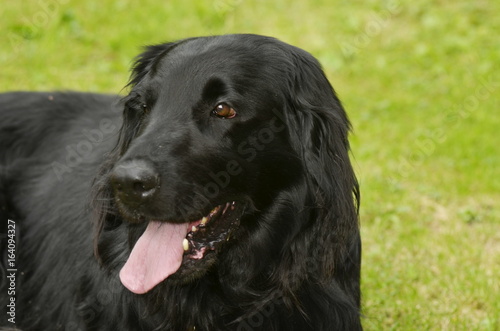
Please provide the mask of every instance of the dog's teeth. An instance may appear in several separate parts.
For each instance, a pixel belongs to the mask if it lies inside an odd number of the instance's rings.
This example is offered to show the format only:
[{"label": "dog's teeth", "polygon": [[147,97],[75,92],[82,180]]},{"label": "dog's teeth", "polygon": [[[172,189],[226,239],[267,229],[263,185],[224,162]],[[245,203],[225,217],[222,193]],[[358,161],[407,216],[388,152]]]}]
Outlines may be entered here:
[{"label": "dog's teeth", "polygon": [[226,204],[223,210],[222,214],[226,214],[225,213],[230,206],[230,203],[226,203]]},{"label": "dog's teeth", "polygon": [[196,230],[198,229],[194,226],[193,225],[191,231],[194,232],[198,231]]},{"label": "dog's teeth", "polygon": [[189,249],[189,243],[187,239],[184,239],[182,245],[183,243],[183,247],[184,251],[188,251]]},{"label": "dog's teeth", "polygon": [[206,225],[205,224],[207,223],[208,219],[207,217],[203,217],[200,224]]}]

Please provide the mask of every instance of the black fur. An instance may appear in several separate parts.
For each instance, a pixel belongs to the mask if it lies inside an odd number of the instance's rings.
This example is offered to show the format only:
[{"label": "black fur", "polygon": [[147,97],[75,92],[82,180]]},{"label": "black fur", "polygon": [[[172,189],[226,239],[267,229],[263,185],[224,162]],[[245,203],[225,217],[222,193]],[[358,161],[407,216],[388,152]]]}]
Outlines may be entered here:
[{"label": "black fur", "polygon": [[[358,227],[359,189],[349,158],[348,134],[350,125],[342,106],[316,60],[307,52],[270,38],[252,35],[229,35],[191,39],[149,47],[138,58],[133,69],[130,94],[120,101],[116,96],[79,93],[7,93],[0,96],[0,214],[4,234],[8,218],[17,222],[17,245],[16,326],[26,330],[305,330],[360,330],[360,280],[361,246]],[[151,219],[178,223],[195,220],[208,213],[212,207],[235,200],[244,209],[238,217],[239,224],[227,242],[193,266],[186,266],[145,294],[134,294],[121,285],[118,273]],[[123,189],[116,181],[118,167],[140,161],[150,166],[160,184],[151,187],[154,192],[153,198],[131,199],[132,189]],[[237,111],[234,118],[215,117],[214,109],[222,102]],[[1,305],[6,307],[8,282],[2,274]],[[1,313],[0,325],[10,326],[7,314]],[[227,176],[229,164],[239,170]],[[6,254],[6,240],[2,238],[2,254]],[[3,258],[3,274],[8,269]],[[210,184],[214,194],[207,194]]]}]

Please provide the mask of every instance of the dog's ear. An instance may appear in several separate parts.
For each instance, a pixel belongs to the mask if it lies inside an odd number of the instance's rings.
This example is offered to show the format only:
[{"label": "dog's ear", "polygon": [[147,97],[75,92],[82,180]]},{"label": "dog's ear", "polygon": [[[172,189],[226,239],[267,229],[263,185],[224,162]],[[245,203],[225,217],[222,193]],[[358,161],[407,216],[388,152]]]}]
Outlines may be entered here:
[{"label": "dog's ear", "polygon": [[154,73],[159,62],[165,55],[181,42],[171,42],[157,45],[151,45],[145,47],[143,52],[136,57],[133,65],[131,75],[129,82],[127,86],[135,86],[150,72]]},{"label": "dog's ear", "polygon": [[293,65],[288,84],[288,104],[285,117],[290,130],[290,139],[303,160],[310,201],[314,206],[315,212],[310,216],[315,218],[315,230],[318,241],[317,245],[330,253],[321,252],[320,256],[325,256],[325,261],[322,261],[323,272],[333,274],[334,266],[346,258],[347,250],[358,237],[358,220],[359,188],[349,157],[349,148],[348,135],[350,131],[350,123],[340,102],[317,60],[310,54],[302,50],[294,48],[290,53],[290,58]]},{"label": "dog's ear", "polygon": [[198,38],[189,38],[173,42],[171,42],[155,45],[146,46],[143,52],[136,57],[134,63],[132,67],[132,72],[127,86],[134,86],[138,84],[148,73],[154,74],[161,59],[179,45],[187,41],[196,39]]}]

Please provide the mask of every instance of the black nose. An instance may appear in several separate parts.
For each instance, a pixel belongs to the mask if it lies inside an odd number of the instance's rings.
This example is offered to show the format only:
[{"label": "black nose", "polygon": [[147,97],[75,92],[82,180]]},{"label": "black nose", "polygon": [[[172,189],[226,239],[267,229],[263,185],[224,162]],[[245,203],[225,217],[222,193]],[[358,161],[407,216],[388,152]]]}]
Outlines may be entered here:
[{"label": "black nose", "polygon": [[160,186],[159,175],[153,164],[144,160],[133,160],[131,161],[122,162],[116,165],[111,174],[111,182],[117,196],[122,202],[131,207],[137,207],[153,197]]}]

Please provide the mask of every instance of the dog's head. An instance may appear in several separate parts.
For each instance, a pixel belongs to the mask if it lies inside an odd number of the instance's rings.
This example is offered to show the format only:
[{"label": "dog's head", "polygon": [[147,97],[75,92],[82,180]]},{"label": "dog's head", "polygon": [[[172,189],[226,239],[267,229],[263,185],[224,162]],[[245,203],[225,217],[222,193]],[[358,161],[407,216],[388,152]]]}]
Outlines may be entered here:
[{"label": "dog's head", "polygon": [[247,263],[257,265],[255,253],[267,254],[261,260],[273,259],[277,269],[279,256],[293,244],[310,253],[311,239],[299,239],[307,229],[318,238],[329,240],[326,249],[332,248],[332,256],[321,262],[322,268],[331,272],[335,259],[355,232],[357,216],[353,192],[357,195],[356,181],[348,157],[348,120],[334,92],[316,60],[306,52],[271,38],[251,35],[229,35],[214,37],[196,38],[149,47],[136,61],[131,78],[131,91],[124,99],[124,120],[117,145],[96,183],[99,202],[97,227],[98,236],[121,226],[129,227],[131,252],[120,274],[122,283],[135,293],[145,293],[164,280],[186,283],[199,278],[223,260],[229,261],[244,260],[245,250],[255,250]]}]

